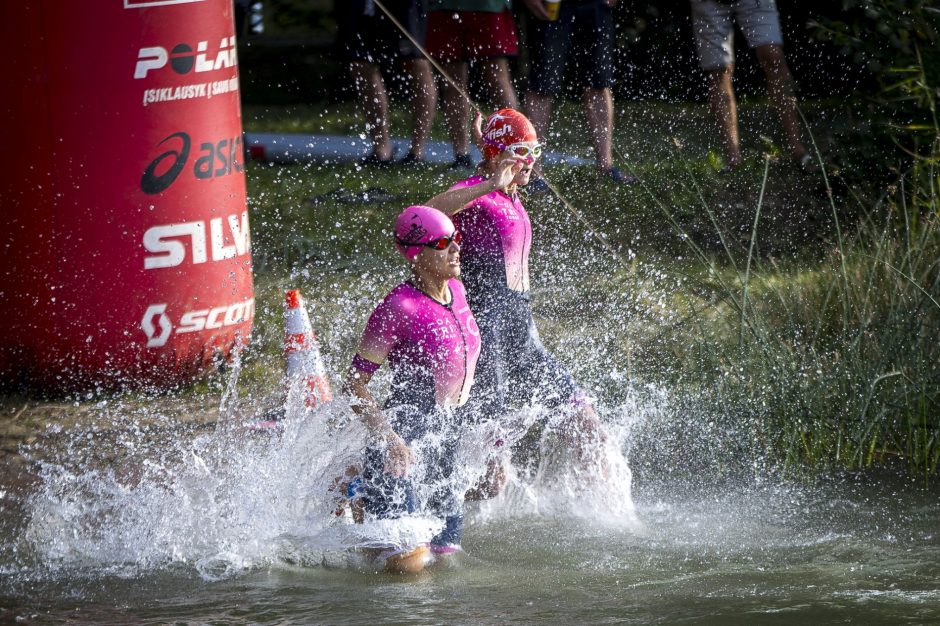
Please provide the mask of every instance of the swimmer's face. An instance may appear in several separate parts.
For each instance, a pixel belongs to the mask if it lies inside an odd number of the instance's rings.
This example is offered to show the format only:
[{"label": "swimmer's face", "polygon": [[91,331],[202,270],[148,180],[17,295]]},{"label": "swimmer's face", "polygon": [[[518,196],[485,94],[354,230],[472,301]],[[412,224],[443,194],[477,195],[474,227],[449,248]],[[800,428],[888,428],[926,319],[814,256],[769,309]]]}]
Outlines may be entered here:
[{"label": "swimmer's face", "polygon": [[446,280],[460,277],[460,245],[457,241],[458,237],[451,236],[445,248],[441,249],[425,246],[415,259],[415,266],[440,278]]},{"label": "swimmer's face", "polygon": [[528,184],[536,160],[541,153],[541,144],[537,141],[515,143],[500,154],[500,159],[512,158],[516,159],[519,165],[513,180],[513,184],[521,186]]}]

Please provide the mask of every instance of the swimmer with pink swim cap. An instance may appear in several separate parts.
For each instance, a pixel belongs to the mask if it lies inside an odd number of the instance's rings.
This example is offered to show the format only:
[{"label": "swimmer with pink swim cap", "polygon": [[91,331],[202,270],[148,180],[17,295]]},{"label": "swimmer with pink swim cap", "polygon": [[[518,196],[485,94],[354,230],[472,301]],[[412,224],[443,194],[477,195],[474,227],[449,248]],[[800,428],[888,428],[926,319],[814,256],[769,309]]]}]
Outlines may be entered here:
[{"label": "swimmer with pink swim cap", "polygon": [[[454,410],[468,401],[480,348],[479,333],[460,279],[460,233],[446,215],[425,205],[406,208],[395,221],[394,243],[410,265],[412,276],[389,293],[370,316],[345,381],[344,391],[355,398],[354,408],[372,434],[374,443],[367,448],[362,472],[361,491],[365,512],[377,518],[394,518],[418,511],[428,511],[444,520],[444,529],[426,545],[401,553],[380,553],[387,571],[404,572],[420,571],[431,559],[431,554],[449,554],[459,549],[463,523],[463,493],[447,492],[448,478],[453,474],[459,430]],[[393,373],[390,395],[381,407],[367,387],[374,373],[386,363]],[[412,476],[412,444],[430,436],[443,442],[421,460],[428,470],[421,476]],[[419,502],[416,487],[419,480],[423,485],[422,493],[435,493],[434,502]]]},{"label": "swimmer with pink swim cap", "polygon": [[395,242],[400,253],[409,261],[413,261],[425,246],[438,250],[444,250],[448,248],[452,239],[454,243],[460,244],[461,234],[457,232],[451,219],[437,209],[424,206],[414,206],[406,209],[400,214],[396,220],[394,232]]},{"label": "swimmer with pink swim cap", "polygon": [[[568,415],[562,423],[561,431],[584,467],[590,466],[598,456],[596,446],[607,438],[606,432],[585,393],[576,384],[565,366],[546,350],[539,338],[532,316],[528,258],[533,243],[531,222],[517,190],[529,182],[534,164],[542,149],[533,126],[523,114],[511,109],[502,109],[490,115],[480,130],[485,158],[475,176],[458,182],[426,202],[451,217],[463,236],[461,256],[463,281],[480,330],[483,346],[477,373],[477,382],[468,408],[484,418],[505,414],[509,408],[536,405],[556,409]],[[491,495],[500,488],[491,482],[483,492]],[[608,470],[601,466],[596,473],[602,477]]]}]

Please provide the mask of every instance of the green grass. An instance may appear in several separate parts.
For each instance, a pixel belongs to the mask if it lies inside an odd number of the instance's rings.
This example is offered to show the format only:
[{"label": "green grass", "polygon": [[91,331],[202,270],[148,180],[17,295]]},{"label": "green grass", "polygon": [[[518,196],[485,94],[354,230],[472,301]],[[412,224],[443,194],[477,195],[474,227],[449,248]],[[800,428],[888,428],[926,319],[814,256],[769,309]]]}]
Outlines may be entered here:
[{"label": "green grass", "polygon": [[[571,206],[546,195],[525,200],[536,229],[532,259],[536,316],[544,339],[582,382],[614,405],[638,382],[666,384],[675,395],[693,399],[704,419],[754,439],[748,446],[791,470],[865,467],[900,462],[917,474],[934,475],[940,453],[937,438],[940,395],[938,306],[936,196],[927,189],[903,189],[879,198],[878,177],[870,177],[870,186],[842,184],[837,172],[853,164],[836,140],[852,131],[835,125],[819,143],[835,160],[826,160],[828,179],[799,173],[767,138],[751,139],[746,165],[731,177],[719,177],[704,107],[633,103],[620,106],[615,139],[621,164],[641,177],[643,184],[622,189],[598,180],[592,168],[549,168],[546,173]],[[367,315],[380,297],[406,274],[391,245],[389,226],[402,207],[427,199],[457,178],[442,166],[409,171],[303,165],[275,167],[252,163],[248,171],[259,309],[254,345],[246,361],[244,378],[254,387],[276,392],[280,345],[280,295],[286,287],[302,287],[333,374],[344,371]],[[363,130],[352,106],[344,105],[323,112],[315,108],[245,108],[247,130],[353,133]],[[548,140],[551,148],[590,156],[581,111],[568,104],[559,111]],[[389,202],[340,204],[329,195],[338,189],[359,193],[377,187],[389,194]],[[775,121],[764,106],[744,106],[742,130],[775,128]],[[407,119],[397,112],[392,135],[407,136]],[[924,216],[905,225],[902,215]]]}]

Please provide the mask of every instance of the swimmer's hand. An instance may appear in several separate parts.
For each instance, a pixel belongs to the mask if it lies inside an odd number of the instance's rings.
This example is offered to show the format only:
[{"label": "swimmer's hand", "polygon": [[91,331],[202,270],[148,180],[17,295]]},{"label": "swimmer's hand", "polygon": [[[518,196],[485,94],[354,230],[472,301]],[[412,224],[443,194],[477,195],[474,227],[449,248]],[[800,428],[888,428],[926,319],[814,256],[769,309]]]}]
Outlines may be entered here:
[{"label": "swimmer's hand", "polygon": [[388,474],[394,478],[402,478],[407,475],[408,467],[411,461],[411,452],[402,438],[397,433],[391,432],[387,438],[387,445],[385,461],[383,469]]},{"label": "swimmer's hand", "polygon": [[514,156],[502,159],[497,165],[495,174],[493,177],[493,184],[495,189],[504,189],[512,184],[516,175],[526,164],[524,159]]}]

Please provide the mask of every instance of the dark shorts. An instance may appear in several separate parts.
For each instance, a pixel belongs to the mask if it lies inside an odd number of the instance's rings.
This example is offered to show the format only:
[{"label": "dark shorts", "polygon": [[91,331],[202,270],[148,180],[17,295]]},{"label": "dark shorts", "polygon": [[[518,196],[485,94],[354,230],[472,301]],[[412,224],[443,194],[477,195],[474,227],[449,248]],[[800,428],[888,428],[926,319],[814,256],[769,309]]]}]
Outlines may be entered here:
[{"label": "dark shorts", "polygon": [[430,541],[432,546],[459,545],[463,529],[463,494],[454,490],[452,480],[454,475],[458,441],[453,417],[434,410],[429,414],[407,404],[387,410],[394,429],[411,445],[429,434],[439,434],[443,423],[445,435],[440,444],[427,451],[423,459],[427,468],[424,476],[409,475],[404,478],[392,478],[383,471],[385,451],[372,447],[366,448],[362,474],[362,496],[365,511],[379,518],[395,518],[414,513],[425,513],[437,516],[444,521],[444,529]]},{"label": "dark shorts", "polygon": [[515,56],[518,52],[518,42],[514,19],[511,13],[508,9],[501,13],[477,11],[451,11],[437,10],[428,12],[427,25],[426,49],[433,58],[445,62],[457,62],[499,57]]},{"label": "dark shorts", "polygon": [[546,350],[539,337],[532,316],[530,299],[528,295],[506,289],[500,294],[471,302],[481,337],[481,354],[477,364],[474,386],[465,412],[473,419],[487,419],[500,415],[510,408],[535,404],[553,409],[571,401],[578,390],[567,368]]},{"label": "dark shorts", "polygon": [[[336,14],[338,25],[336,45],[341,59],[346,62],[361,62],[388,66],[402,59],[424,58],[420,52],[401,32],[376,5],[368,0],[345,0],[336,3]],[[383,3],[418,42],[423,44],[426,30],[426,17],[421,2],[397,0]],[[367,9],[372,14],[366,15]]]},{"label": "dark shorts", "polygon": [[557,96],[561,94],[568,52],[574,42],[578,74],[582,79],[585,88],[609,88],[613,86],[613,70],[614,34],[613,11],[603,0],[566,0],[561,2],[558,20],[552,22],[533,19],[529,22],[532,27],[531,68],[529,90],[544,95]]}]

